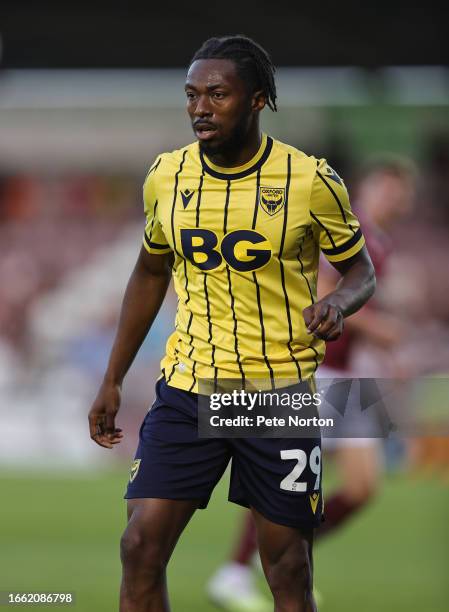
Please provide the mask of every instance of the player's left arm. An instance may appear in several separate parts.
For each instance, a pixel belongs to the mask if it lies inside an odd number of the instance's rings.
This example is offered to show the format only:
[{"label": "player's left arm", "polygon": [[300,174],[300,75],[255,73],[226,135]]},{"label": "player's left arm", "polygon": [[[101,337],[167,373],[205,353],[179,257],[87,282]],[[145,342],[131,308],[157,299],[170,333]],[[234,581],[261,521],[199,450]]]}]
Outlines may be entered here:
[{"label": "player's left arm", "polygon": [[340,273],[341,277],[335,290],[325,296],[321,299],[304,310],[303,315],[309,333],[313,333],[317,337],[327,341],[337,340],[343,331],[344,325],[344,318],[359,310],[370,298],[374,293],[376,282],[374,268],[365,245],[364,246],[357,254],[348,259],[332,263],[336,270]]},{"label": "player's left arm", "polygon": [[374,293],[376,283],[374,268],[365,245],[359,222],[351,209],[346,188],[341,178],[327,164],[325,160],[318,162],[317,172],[312,185],[310,213],[314,235],[324,255],[341,276],[335,289],[302,311],[308,331],[317,337],[327,341],[336,340],[341,335],[344,325],[344,318],[359,310]]}]

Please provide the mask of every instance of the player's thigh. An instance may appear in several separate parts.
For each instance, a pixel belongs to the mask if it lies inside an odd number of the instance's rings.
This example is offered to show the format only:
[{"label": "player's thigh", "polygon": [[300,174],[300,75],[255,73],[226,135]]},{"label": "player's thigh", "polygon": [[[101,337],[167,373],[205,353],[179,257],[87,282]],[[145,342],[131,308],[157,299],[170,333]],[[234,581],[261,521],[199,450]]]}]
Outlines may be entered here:
[{"label": "player's thigh", "polygon": [[161,562],[167,562],[169,559],[179,537],[197,508],[200,500],[176,500],[152,498],[128,499],[127,505],[128,517],[128,523],[122,538],[122,548],[133,551],[138,550],[149,549],[149,554],[157,555]]},{"label": "player's thigh", "polygon": [[307,530],[319,527],[322,520],[323,501],[321,491],[322,470],[321,463],[321,438],[250,438],[232,440],[233,448],[233,456],[229,500],[255,509],[270,521],[277,524]]},{"label": "player's thigh", "polygon": [[225,470],[230,458],[230,449],[226,440],[198,438],[197,395],[169,387],[162,378],[156,385],[156,399],[151,409],[145,417],[139,433],[139,442],[132,467],[125,497],[129,499],[145,499],[201,500],[199,507],[206,508],[213,489]]}]

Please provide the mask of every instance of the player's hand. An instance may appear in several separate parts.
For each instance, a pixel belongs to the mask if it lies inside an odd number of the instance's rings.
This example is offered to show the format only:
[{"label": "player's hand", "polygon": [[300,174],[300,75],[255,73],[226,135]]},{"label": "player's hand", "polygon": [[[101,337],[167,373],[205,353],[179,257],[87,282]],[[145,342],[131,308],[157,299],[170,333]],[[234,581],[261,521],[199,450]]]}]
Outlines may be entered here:
[{"label": "player's hand", "polygon": [[303,315],[307,328],[308,333],[312,334],[316,337],[328,341],[333,341],[338,339],[342,334],[344,327],[344,318],[341,309],[324,298],[323,299],[311,305],[303,310]]},{"label": "player's hand", "polygon": [[120,406],[121,398],[121,391],[119,385],[103,382],[96,398],[89,412],[89,421],[90,437],[100,446],[111,449],[116,444],[120,442],[123,436],[122,430],[115,427],[115,418]]}]

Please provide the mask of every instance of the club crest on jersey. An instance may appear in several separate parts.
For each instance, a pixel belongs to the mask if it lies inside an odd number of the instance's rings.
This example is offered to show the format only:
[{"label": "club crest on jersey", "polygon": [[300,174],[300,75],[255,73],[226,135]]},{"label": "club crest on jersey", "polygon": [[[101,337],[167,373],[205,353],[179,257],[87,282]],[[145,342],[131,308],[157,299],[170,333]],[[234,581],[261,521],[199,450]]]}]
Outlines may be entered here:
[{"label": "club crest on jersey", "polygon": [[142,459],[137,459],[133,461],[130,471],[130,479],[129,477],[130,482],[133,482],[135,478],[136,477],[140,466],[141,460]]},{"label": "club crest on jersey", "polygon": [[279,211],[281,210],[284,205],[285,201],[285,188],[279,188],[259,186],[259,203],[265,212],[271,216],[275,215]]}]

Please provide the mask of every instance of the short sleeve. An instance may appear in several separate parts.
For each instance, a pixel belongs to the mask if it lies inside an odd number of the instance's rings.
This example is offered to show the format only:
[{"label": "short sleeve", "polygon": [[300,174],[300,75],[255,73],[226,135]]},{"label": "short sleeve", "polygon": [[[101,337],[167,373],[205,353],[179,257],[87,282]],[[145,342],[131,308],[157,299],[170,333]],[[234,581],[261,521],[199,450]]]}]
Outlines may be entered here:
[{"label": "short sleeve", "polygon": [[348,193],[343,181],[335,171],[327,164],[326,160],[322,159],[317,162],[317,170],[312,184],[310,208],[310,213],[314,234],[322,252],[329,261],[334,262],[342,261],[351,257],[361,250],[365,243],[359,221],[351,209]]},{"label": "short sleeve", "polygon": [[143,188],[143,193],[144,209],[146,220],[143,242],[145,248],[151,254],[165,254],[171,251],[170,247],[163,232],[161,225],[158,219],[158,204],[156,184],[157,169],[160,163],[160,156],[150,169],[147,175]]}]

